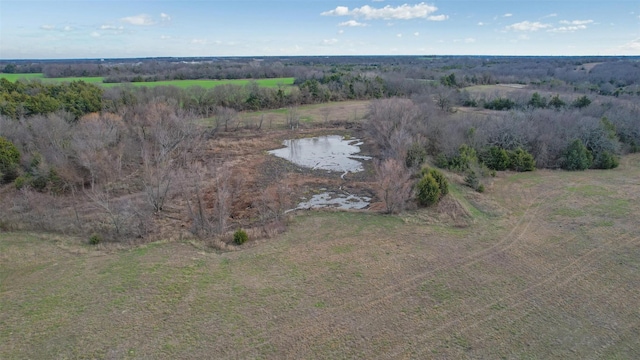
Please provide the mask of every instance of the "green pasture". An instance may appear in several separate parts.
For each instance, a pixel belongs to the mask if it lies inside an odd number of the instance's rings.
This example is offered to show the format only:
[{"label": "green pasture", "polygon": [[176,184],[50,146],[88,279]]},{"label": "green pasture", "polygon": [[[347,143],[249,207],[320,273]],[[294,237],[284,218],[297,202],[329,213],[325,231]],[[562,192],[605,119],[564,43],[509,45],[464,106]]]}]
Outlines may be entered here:
[{"label": "green pasture", "polygon": [[176,80],[149,82],[119,83],[103,83],[103,77],[78,77],[56,78],[45,78],[42,73],[26,74],[9,74],[1,73],[0,78],[4,78],[10,81],[14,82],[18,80],[38,80],[47,83],[53,83],[77,81],[84,81],[88,83],[94,83],[106,87],[112,87],[125,85],[154,87],[157,86],[174,86],[182,88],[197,86],[204,88],[212,88],[221,85],[229,84],[243,86],[255,81],[259,86],[263,87],[274,88],[280,86],[289,86],[293,85],[295,79],[293,77],[283,78],[259,79],[246,79],[214,80],[203,79],[195,80]]}]

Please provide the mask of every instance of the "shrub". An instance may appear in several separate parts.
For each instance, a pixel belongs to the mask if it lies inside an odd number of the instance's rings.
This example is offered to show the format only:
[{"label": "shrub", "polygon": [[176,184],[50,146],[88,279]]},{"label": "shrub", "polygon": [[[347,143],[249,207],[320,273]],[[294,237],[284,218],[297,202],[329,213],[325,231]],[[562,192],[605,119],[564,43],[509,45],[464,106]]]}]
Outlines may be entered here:
[{"label": "shrub", "polygon": [[541,96],[538,92],[535,92],[528,103],[529,106],[536,108],[546,108],[547,104],[547,100],[546,98]]},{"label": "shrub", "polygon": [[89,238],[88,242],[89,242],[90,245],[96,245],[102,242],[102,238],[100,235],[96,234],[92,234]]},{"label": "shrub", "polygon": [[497,110],[501,111],[502,110],[509,110],[515,107],[517,104],[513,101],[507,98],[497,98],[493,100],[484,104],[485,109]]},{"label": "shrub", "polygon": [[535,161],[533,156],[525,150],[519,147],[517,149],[509,153],[510,161],[510,168],[515,171],[521,172],[528,171],[533,171],[535,168]]},{"label": "shrub", "polygon": [[39,175],[35,177],[31,181],[30,185],[36,190],[40,192],[44,191],[47,185],[48,180],[46,176]]},{"label": "shrub", "polygon": [[242,229],[238,229],[238,230],[234,232],[233,239],[234,243],[238,245],[241,245],[247,241],[248,241],[248,236],[246,232]]},{"label": "shrub", "polygon": [[591,104],[591,100],[585,95],[576,99],[571,105],[577,108],[583,108],[588,106]]},{"label": "shrub", "polygon": [[425,174],[422,178],[416,185],[417,193],[417,199],[419,204],[423,206],[429,206],[437,203],[441,195],[440,187],[437,181],[429,174]]},{"label": "shrub", "polygon": [[511,160],[508,152],[504,149],[497,146],[493,146],[483,151],[481,158],[482,162],[490,169],[494,170],[501,171],[508,169],[511,165]]},{"label": "shrub", "polygon": [[18,166],[20,159],[20,154],[16,146],[10,141],[3,137],[0,137],[0,174],[2,174],[2,178],[0,179],[2,183],[9,183],[18,177]]},{"label": "shrub", "polygon": [[593,157],[591,153],[579,139],[576,139],[568,146],[565,152],[563,164],[563,168],[567,170],[584,170],[590,168],[593,162]]},{"label": "shrub", "polygon": [[[466,185],[472,188],[477,191],[482,186],[478,177],[475,171],[471,170],[469,171],[468,171],[467,175],[464,180]],[[482,190],[484,190],[484,187],[482,187]]]},{"label": "shrub", "polygon": [[438,154],[435,160],[435,165],[440,168],[445,168],[443,169],[449,168],[449,160],[447,156],[443,153],[439,153],[441,154]]},{"label": "shrub", "polygon": [[26,186],[30,184],[30,180],[31,181],[29,177],[25,175],[21,175],[14,180],[14,186],[19,190]]},{"label": "shrub", "polygon": [[561,99],[560,99],[558,94],[551,98],[548,105],[556,109],[559,109],[565,106],[567,104]]},{"label": "shrub", "polygon": [[607,151],[604,151],[599,154],[594,161],[593,167],[597,169],[612,169],[618,167],[619,161],[617,157],[613,154]]},{"label": "shrub", "polygon": [[[464,144],[459,147],[457,155],[450,158],[445,157],[447,160],[447,165],[443,167],[451,170],[463,172],[471,168],[472,165],[477,164],[478,160],[476,151],[471,147],[465,144]],[[436,164],[441,163],[441,159],[436,159]]]},{"label": "shrub", "polygon": [[446,178],[443,173],[436,169],[424,169],[428,171],[424,172],[423,170],[423,176],[427,174],[433,177],[436,181],[440,190],[440,195],[443,196],[447,195],[449,191],[448,186],[448,182]]},{"label": "shrub", "polygon": [[413,143],[407,152],[406,161],[405,160],[407,168],[417,167],[421,166],[424,162],[426,157],[426,151],[423,146],[417,143]]}]

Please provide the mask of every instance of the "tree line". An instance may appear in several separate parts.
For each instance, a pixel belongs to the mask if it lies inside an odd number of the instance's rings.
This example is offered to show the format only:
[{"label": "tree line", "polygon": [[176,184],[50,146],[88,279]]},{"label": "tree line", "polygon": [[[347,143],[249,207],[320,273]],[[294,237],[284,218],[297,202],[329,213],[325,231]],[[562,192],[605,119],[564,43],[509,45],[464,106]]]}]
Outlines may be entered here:
[{"label": "tree line", "polygon": [[6,73],[25,73],[42,72],[46,77],[101,76],[108,82],[121,82],[202,79],[249,79],[295,77],[303,82],[308,79],[320,80],[335,73],[367,74],[372,73],[378,76],[417,80],[442,81],[447,85],[459,88],[471,85],[483,85],[501,83],[515,83],[536,86],[543,90],[579,92],[615,96],[640,96],[640,63],[636,57],[545,57],[471,56],[333,56],[329,57],[285,57],[183,58],[80,60],[52,61],[29,61],[0,62],[0,70]]}]

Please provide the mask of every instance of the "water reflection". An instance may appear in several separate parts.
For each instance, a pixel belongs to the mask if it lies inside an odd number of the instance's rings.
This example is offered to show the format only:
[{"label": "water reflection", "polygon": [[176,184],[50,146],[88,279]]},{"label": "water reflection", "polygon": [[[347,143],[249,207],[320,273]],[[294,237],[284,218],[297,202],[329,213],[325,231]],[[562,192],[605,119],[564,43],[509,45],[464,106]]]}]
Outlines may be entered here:
[{"label": "water reflection", "polygon": [[364,169],[360,160],[367,160],[371,157],[354,155],[360,152],[360,146],[363,143],[358,140],[345,140],[342,136],[336,135],[318,137],[288,140],[284,141],[285,148],[268,151],[274,155],[286,159],[300,166],[316,169],[320,169],[341,172],[356,172],[363,171]]}]

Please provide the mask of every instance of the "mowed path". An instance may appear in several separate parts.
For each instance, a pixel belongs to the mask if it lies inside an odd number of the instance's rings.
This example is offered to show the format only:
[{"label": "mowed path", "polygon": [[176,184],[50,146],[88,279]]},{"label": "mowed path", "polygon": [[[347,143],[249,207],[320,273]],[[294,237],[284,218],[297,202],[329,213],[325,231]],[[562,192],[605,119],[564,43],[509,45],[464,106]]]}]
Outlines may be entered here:
[{"label": "mowed path", "polygon": [[579,172],[545,171],[500,176],[485,195],[467,194],[474,209],[475,223],[462,229],[436,221],[406,221],[398,217],[351,213],[305,213],[294,219],[287,233],[276,239],[258,241],[237,252],[217,253],[200,250],[186,243],[155,244],[131,250],[96,249],[81,247],[60,239],[24,234],[0,234],[0,344],[0,358],[46,357],[65,358],[218,358],[329,359],[522,358],[640,358],[640,156],[629,156],[617,170]]}]

